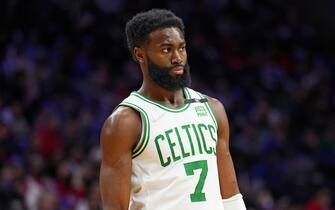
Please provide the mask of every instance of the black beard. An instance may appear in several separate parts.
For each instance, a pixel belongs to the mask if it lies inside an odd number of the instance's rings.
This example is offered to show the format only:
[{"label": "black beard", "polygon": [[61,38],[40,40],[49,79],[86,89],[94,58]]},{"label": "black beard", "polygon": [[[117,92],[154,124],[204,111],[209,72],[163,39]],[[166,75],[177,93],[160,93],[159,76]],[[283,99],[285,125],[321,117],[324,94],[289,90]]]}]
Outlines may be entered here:
[{"label": "black beard", "polygon": [[[171,91],[175,91],[185,87],[189,87],[191,84],[191,79],[190,75],[189,66],[187,62],[185,65],[175,65],[171,67],[160,67],[155,64],[148,58],[148,72],[151,79],[159,86],[167,90]],[[183,67],[184,71],[182,75],[176,76],[172,76],[168,73],[175,67]]]}]

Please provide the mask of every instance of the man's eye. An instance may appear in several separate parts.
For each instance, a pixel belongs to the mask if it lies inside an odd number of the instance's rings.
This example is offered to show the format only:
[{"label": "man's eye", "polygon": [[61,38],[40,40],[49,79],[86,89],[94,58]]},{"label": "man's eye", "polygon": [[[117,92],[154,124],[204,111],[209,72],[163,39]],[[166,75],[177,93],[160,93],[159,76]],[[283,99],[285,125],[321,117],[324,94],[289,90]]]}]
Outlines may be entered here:
[{"label": "man's eye", "polygon": [[169,49],[167,48],[163,48],[162,51],[164,53],[168,53],[169,51]]},{"label": "man's eye", "polygon": [[179,51],[182,52],[185,50],[185,47],[181,47],[180,49],[179,47]]}]

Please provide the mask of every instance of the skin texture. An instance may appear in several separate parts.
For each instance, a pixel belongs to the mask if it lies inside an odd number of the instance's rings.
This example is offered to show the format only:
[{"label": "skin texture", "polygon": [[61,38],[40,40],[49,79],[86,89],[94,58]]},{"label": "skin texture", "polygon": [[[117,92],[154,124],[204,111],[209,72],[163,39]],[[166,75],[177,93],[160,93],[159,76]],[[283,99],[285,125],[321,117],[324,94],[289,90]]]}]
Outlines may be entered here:
[{"label": "skin texture", "polygon": [[229,148],[229,125],[227,116],[224,108],[221,102],[218,100],[207,96],[208,100],[211,105],[216,117],[218,124],[218,140],[216,148],[217,154],[217,161],[219,176],[221,194],[222,198],[228,198],[234,195],[239,193],[239,190],[235,172],[233,163]]},{"label": "skin texture", "polygon": [[[104,210],[127,210],[129,205],[129,201],[131,185],[131,169],[132,159],[131,154],[133,149],[139,140],[141,135],[141,119],[138,113],[130,108],[126,107],[118,107],[105,122],[101,131],[100,139],[102,151],[102,159],[100,173],[100,186]],[[135,47],[133,52],[140,65],[143,76],[143,82],[139,92],[146,97],[172,108],[176,108],[184,105],[185,98],[182,89],[175,91],[169,91],[162,88],[153,82],[148,73],[148,58],[157,65],[163,67],[169,67],[180,64],[184,65],[187,61],[187,57],[185,40],[183,35],[178,28],[172,27],[157,30],[151,33],[147,42],[141,47]],[[233,164],[229,149],[229,128],[227,116],[223,106],[219,101],[211,97],[207,97],[217,118],[218,125],[217,158],[219,175],[220,187],[222,198],[228,198],[240,192],[239,191]],[[170,76],[177,76],[181,71],[171,71]]]},{"label": "skin texture", "polygon": [[140,138],[141,130],[141,119],[137,112],[127,107],[119,107],[105,122],[101,132],[100,138],[102,153],[102,159],[100,173],[100,185],[103,207],[104,210],[128,209],[130,193],[131,161],[132,160],[131,153],[134,146]]}]

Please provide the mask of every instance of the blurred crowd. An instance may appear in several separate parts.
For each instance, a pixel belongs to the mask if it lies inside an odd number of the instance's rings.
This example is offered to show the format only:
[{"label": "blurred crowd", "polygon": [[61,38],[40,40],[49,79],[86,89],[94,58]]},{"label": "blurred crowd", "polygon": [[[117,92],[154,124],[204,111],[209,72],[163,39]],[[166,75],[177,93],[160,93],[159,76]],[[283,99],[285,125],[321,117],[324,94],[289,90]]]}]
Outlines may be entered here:
[{"label": "blurred crowd", "polygon": [[218,99],[224,104],[230,121],[231,135],[231,149],[241,190],[249,210],[334,210],[335,174],[335,55],[318,43],[320,36],[313,26],[302,18],[297,8],[279,7],[269,1],[237,0],[183,0],[158,1],[140,0],[48,0],[18,1],[2,1],[0,9],[0,115],[0,209],[13,210],[101,210],[98,180],[100,159],[99,134],[102,124],[118,103],[141,84],[141,72],[127,50],[124,31],[125,22],[136,13],[154,7],[169,8],[185,21],[188,54],[192,75],[192,87]]}]

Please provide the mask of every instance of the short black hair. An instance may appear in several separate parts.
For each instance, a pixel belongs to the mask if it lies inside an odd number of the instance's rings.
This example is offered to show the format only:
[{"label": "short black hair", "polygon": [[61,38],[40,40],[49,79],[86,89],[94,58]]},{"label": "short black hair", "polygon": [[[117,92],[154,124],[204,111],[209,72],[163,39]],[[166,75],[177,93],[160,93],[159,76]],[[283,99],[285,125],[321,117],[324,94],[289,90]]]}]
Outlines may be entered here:
[{"label": "short black hair", "polygon": [[135,47],[139,47],[143,45],[145,41],[147,41],[149,34],[154,31],[158,29],[172,27],[178,27],[184,36],[184,24],[181,18],[177,17],[172,11],[164,9],[152,9],[147,11],[138,13],[131,19],[127,23],[125,28],[128,48],[134,59],[136,60],[133,54],[133,50]]}]

